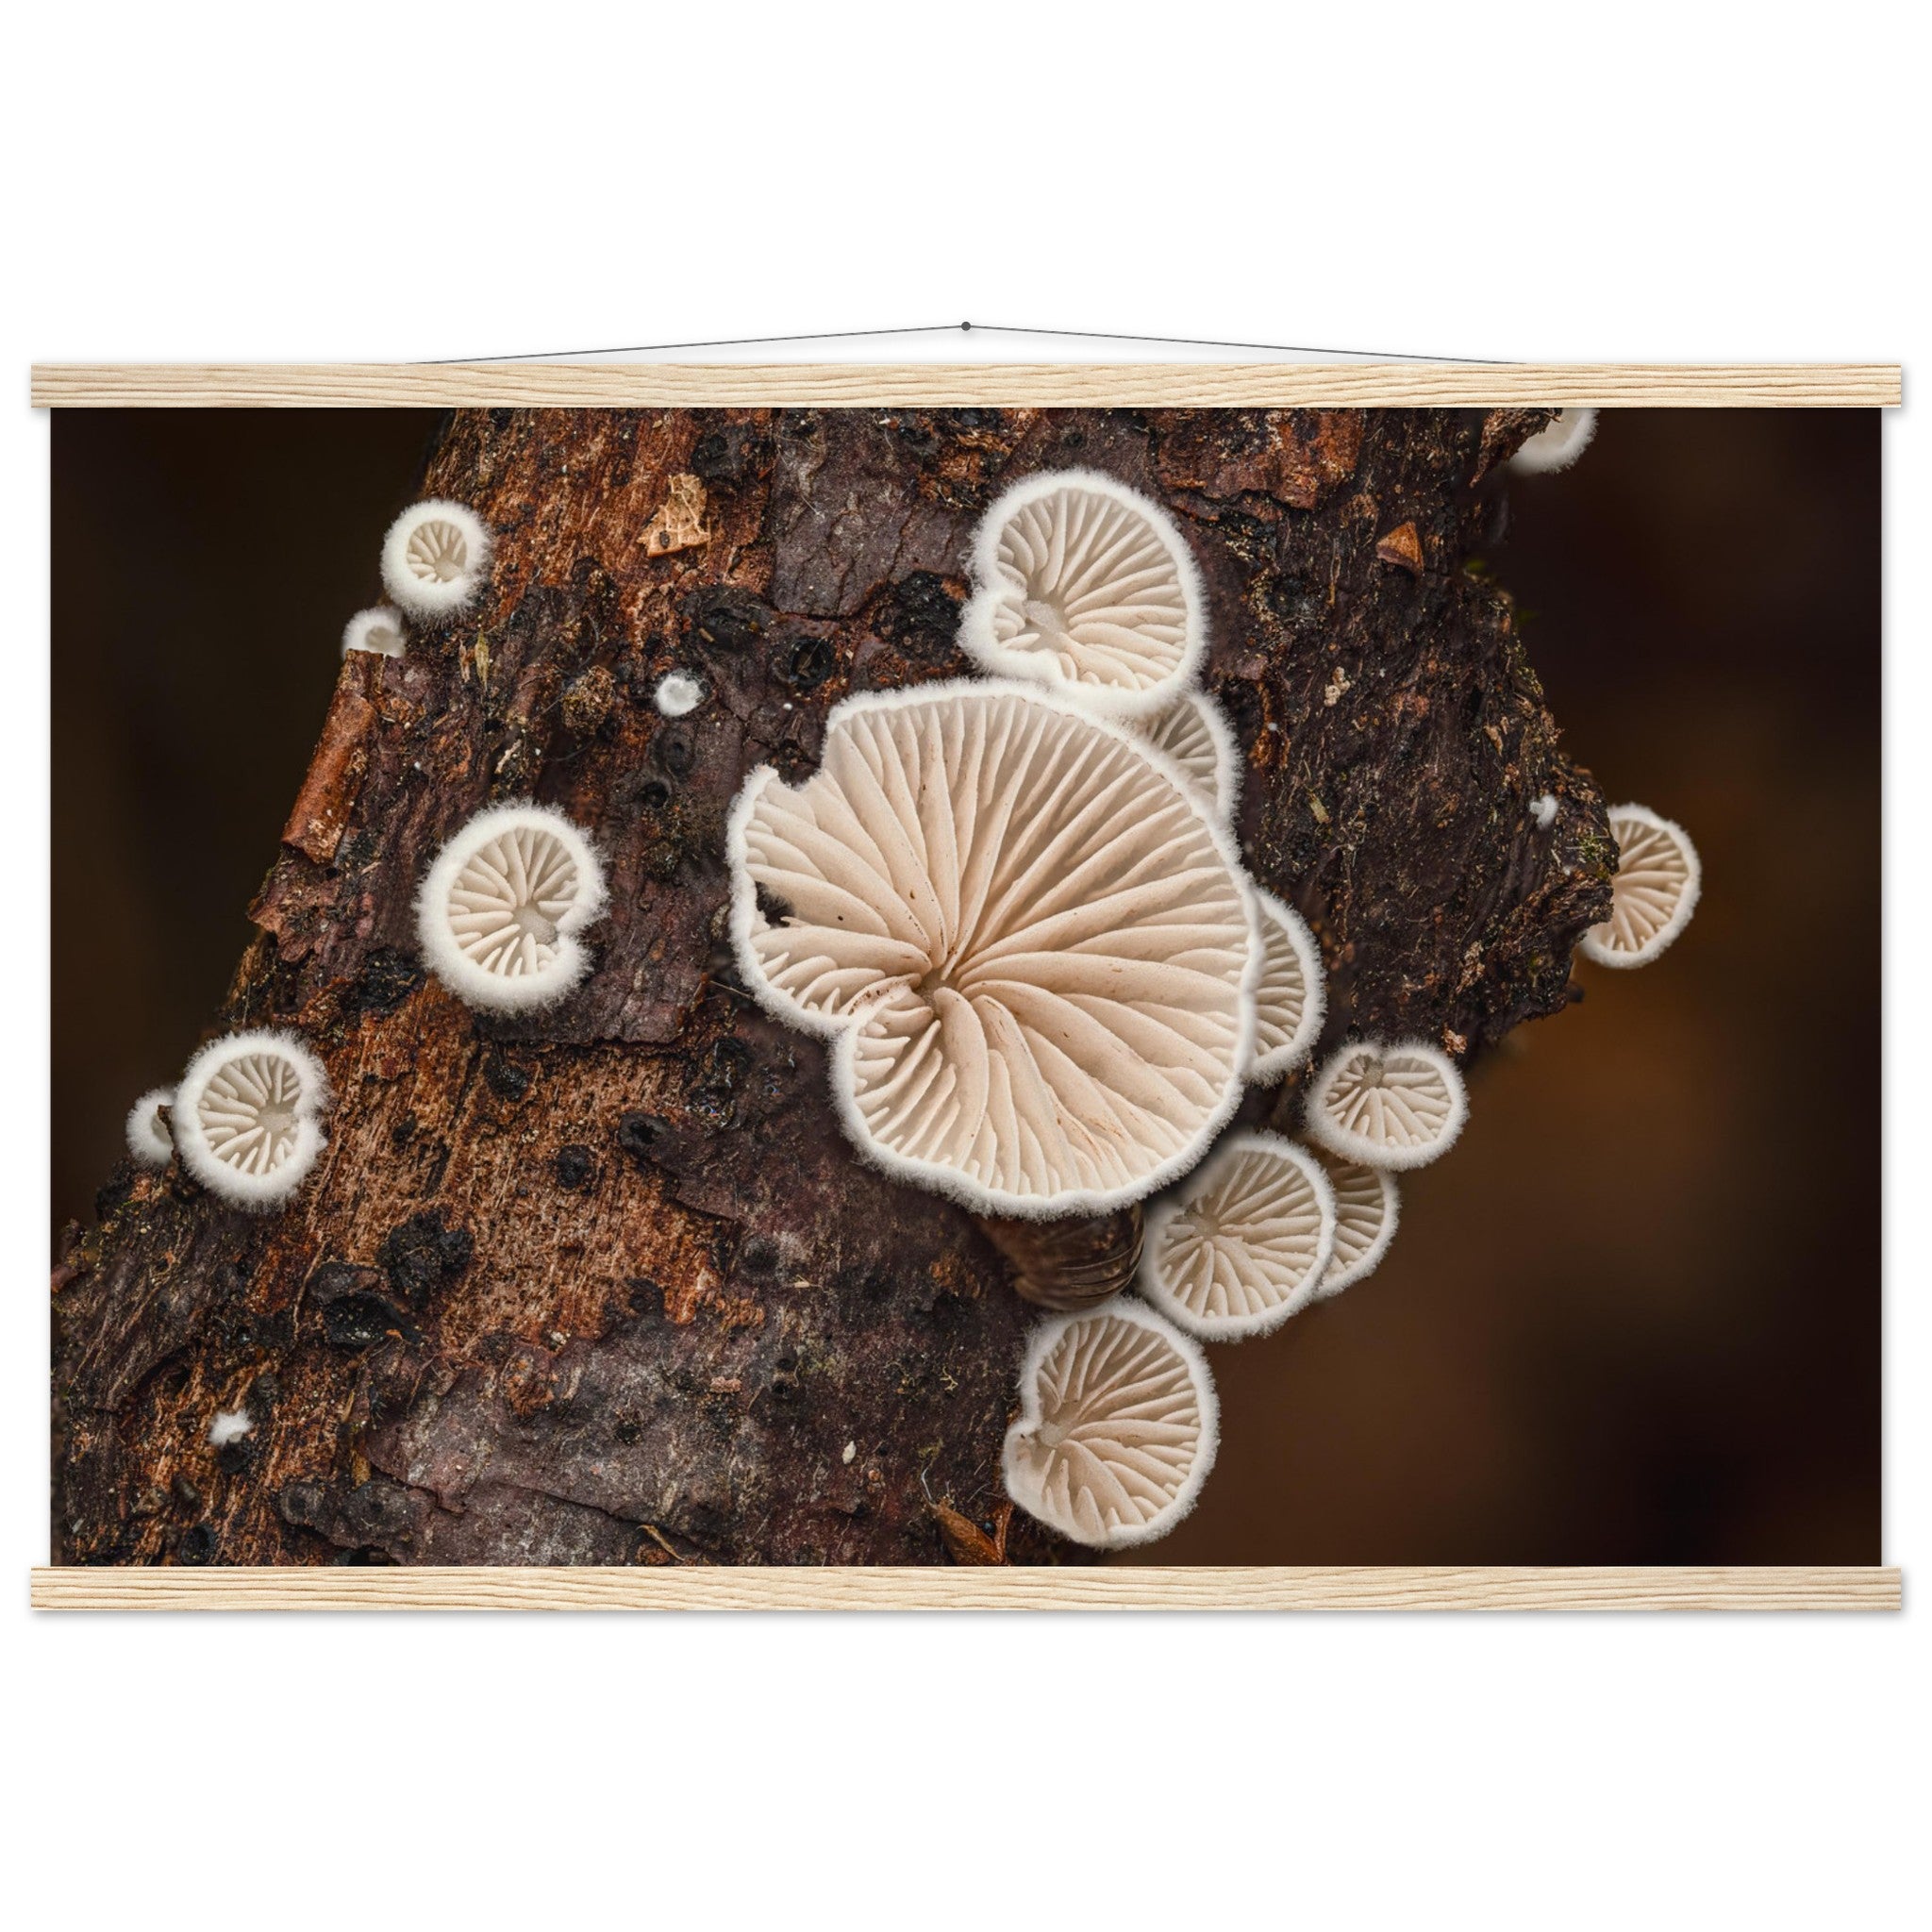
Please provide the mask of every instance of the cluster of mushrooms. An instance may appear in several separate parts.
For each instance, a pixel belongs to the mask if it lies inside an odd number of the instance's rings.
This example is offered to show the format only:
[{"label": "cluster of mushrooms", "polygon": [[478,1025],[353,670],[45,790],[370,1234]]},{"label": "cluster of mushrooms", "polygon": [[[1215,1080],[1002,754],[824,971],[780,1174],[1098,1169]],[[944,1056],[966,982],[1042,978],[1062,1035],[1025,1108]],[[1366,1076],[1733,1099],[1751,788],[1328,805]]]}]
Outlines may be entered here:
[{"label": "cluster of mushrooms", "polygon": [[[795,786],[762,766],[747,776],[727,822],[732,937],[746,986],[772,1015],[828,1042],[832,1092],[845,1134],[868,1163],[964,1206],[1015,1264],[1019,1291],[1050,1308],[1026,1347],[1002,1470],[1013,1502],[1071,1541],[1108,1549],[1157,1540],[1190,1510],[1212,1465],[1218,1434],[1214,1387],[1199,1343],[1259,1337],[1374,1272],[1396,1231],[1396,1172],[1435,1160],[1461,1131],[1468,1104],[1456,1062],[1425,1041],[1347,1040],[1313,1074],[1305,1100],[1306,1145],[1270,1131],[1225,1132],[1248,1086],[1274,1082],[1310,1057],[1325,1019],[1322,955],[1301,916],[1248,877],[1232,826],[1241,767],[1232,731],[1197,678],[1207,644],[1206,599],[1188,542],[1164,509],[1108,476],[1067,470],[1031,476],[995,500],[976,532],[958,641],[982,676],[850,697],[828,713],[819,770]],[[416,902],[423,958],[472,1008],[508,1013],[548,1006],[578,985],[591,960],[580,935],[606,908],[603,873],[591,838],[557,810],[523,803],[483,810],[449,840]],[[205,1046],[175,1091],[143,1096],[127,1124],[136,1158],[162,1164],[174,1154],[222,1197],[258,1209],[288,1199],[318,1157],[327,1090],[320,1065],[293,1036],[256,1031]],[[439,621],[467,607],[488,572],[490,534],[462,506],[430,501],[403,513],[383,544],[387,605],[352,619],[343,648],[401,653],[409,619]],[[1695,849],[1678,827],[1634,805],[1611,814],[1622,855],[1612,913],[1581,945],[1589,958],[1624,968],[1653,959],[1687,924],[1699,888]],[[674,671],[657,688],[658,709],[682,716],[704,700],[696,679]],[[1594,425],[1568,410],[1546,433],[1574,457]],[[1525,469],[1553,464],[1540,436],[1518,458]]]}]

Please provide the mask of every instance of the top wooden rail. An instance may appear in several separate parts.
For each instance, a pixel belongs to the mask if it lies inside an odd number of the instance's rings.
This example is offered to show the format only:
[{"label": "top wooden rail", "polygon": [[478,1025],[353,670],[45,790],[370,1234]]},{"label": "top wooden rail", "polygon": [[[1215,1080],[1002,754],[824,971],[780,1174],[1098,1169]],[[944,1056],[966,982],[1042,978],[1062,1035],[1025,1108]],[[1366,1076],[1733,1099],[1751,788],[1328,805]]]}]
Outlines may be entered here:
[{"label": "top wooden rail", "polygon": [[35,408],[642,408],[807,406],[834,408],[1037,407],[1524,407],[1868,408],[1902,403],[1902,369],[1890,364],[1578,365],[1252,364],[713,365],[513,362],[425,364],[52,364],[33,368],[30,397]]}]

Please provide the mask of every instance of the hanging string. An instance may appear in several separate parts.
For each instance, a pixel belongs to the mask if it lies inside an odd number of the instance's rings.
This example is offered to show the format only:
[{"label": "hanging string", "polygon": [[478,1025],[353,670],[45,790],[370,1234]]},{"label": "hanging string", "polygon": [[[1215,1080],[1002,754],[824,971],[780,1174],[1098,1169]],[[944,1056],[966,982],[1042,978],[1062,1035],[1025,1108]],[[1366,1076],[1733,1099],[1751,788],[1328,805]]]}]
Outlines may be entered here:
[{"label": "hanging string", "polygon": [[1374,360],[1400,360],[1496,367],[1508,366],[1503,359],[1399,352],[1369,351],[1060,328],[1024,328],[963,321],[958,324],[918,325],[900,328],[871,328],[747,338],[672,342],[559,352],[525,352],[476,357],[428,358],[415,366],[439,366],[462,362],[494,363],[520,360],[558,360],[582,357],[643,355],[724,347],[766,346],[884,337],[966,334],[1030,335],[1080,340],[1231,349],[1298,355],[1359,357]]}]

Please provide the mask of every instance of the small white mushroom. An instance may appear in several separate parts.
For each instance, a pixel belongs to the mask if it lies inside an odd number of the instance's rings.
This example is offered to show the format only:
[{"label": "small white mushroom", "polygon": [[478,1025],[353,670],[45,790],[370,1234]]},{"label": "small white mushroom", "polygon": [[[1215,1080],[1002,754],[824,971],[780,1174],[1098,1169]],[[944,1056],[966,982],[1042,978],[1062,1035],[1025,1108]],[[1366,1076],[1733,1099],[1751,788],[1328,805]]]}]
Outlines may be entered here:
[{"label": "small white mushroom", "polygon": [[1241,765],[1233,733],[1214,698],[1188,690],[1149,718],[1135,721],[1132,728],[1153,750],[1169,758],[1200,792],[1223,822],[1231,822],[1239,797]]},{"label": "small white mushroom", "polygon": [[381,552],[381,575],[391,599],[409,617],[431,622],[458,615],[476,598],[486,575],[492,547],[490,532],[471,509],[454,502],[433,499],[415,504],[402,512],[387,533]]},{"label": "small white mushroom", "polygon": [[1312,1293],[1316,1301],[1330,1298],[1373,1273],[1386,1255],[1400,1219],[1397,1184],[1390,1172],[1320,1152],[1318,1156],[1331,1183],[1336,1206],[1336,1232],[1333,1257]]},{"label": "small white mushroom", "polygon": [[655,707],[662,716],[675,719],[685,716],[696,708],[703,698],[703,688],[695,678],[685,673],[672,672],[660,680],[654,693]]},{"label": "small white mushroom", "polygon": [[1566,408],[1558,410],[1554,420],[1545,428],[1527,439],[1509,460],[1509,469],[1521,474],[1541,474],[1558,472],[1573,464],[1591,441],[1596,429],[1597,410],[1592,408]]},{"label": "small white mushroom", "polygon": [[142,1094],[130,1110],[125,1123],[126,1142],[130,1156],[140,1165],[156,1168],[167,1167],[174,1155],[174,1141],[159,1110],[173,1106],[175,1095],[174,1089],[158,1088]]},{"label": "small white mushroom", "polygon": [[1190,1334],[1208,1341],[1236,1341],[1271,1332],[1309,1303],[1335,1252],[1336,1205],[1329,1178],[1312,1154],[1277,1135],[1257,1131],[1233,1136],[1174,1192],[1150,1212],[1139,1286],[1146,1298]]},{"label": "small white mushroom", "polygon": [[353,650],[393,658],[405,656],[407,641],[404,620],[394,608],[379,606],[355,613],[345,627],[341,642],[341,654],[345,658]]},{"label": "small white mushroom", "polygon": [[578,984],[590,965],[590,954],[576,935],[604,912],[607,892],[600,862],[586,835],[560,811],[524,802],[478,812],[445,844],[425,880],[417,901],[418,931],[425,959],[442,984],[472,1008],[500,1012],[526,1011],[554,1004]]},{"label": "small white mushroom", "polygon": [[971,565],[975,588],[962,613],[958,641],[967,654],[989,672],[1052,682],[1105,714],[1145,716],[1167,706],[1192,676],[1206,642],[1205,604],[1196,565],[1184,539],[1163,508],[1115,480],[1088,471],[1039,475],[1006,491],[989,509],[975,539]]},{"label": "small white mushroom", "polygon": [[1557,815],[1558,803],[1554,794],[1544,793],[1536,798],[1530,806],[1531,816],[1540,830],[1548,830]]},{"label": "small white mushroom", "polygon": [[1389,1044],[1369,1040],[1343,1046],[1332,1056],[1316,1077],[1307,1095],[1307,1121],[1308,1135],[1334,1154],[1373,1166],[1398,1170],[1419,1167],[1435,1159],[1453,1143],[1467,1119],[1467,1092],[1454,1061],[1438,1050],[1415,1040]]},{"label": "small white mushroom", "polygon": [[245,1407],[232,1411],[216,1411],[207,1433],[207,1440],[211,1446],[221,1448],[252,1433],[256,1425]]},{"label": "small white mushroom", "polygon": [[1141,1198],[1192,1166],[1237,1105],[1250,1048],[1258,956],[1240,861],[1225,832],[1175,774],[1124,732],[1041,688],[978,680],[849,698],[829,714],[820,772],[796,789],[764,767],[750,775],[729,819],[734,939],[747,983],[761,1004],[792,1025],[834,1038],[832,1088],[850,1139],[887,1173],[948,1194],[980,1213],[1051,1216],[1103,1212]]},{"label": "small white mushroom", "polygon": [[1609,918],[1585,934],[1577,950],[1597,964],[1624,970],[1647,964],[1672,944],[1689,924],[1701,892],[1701,864],[1693,843],[1680,826],[1641,805],[1627,804],[1611,808],[1608,818],[1621,853]]},{"label": "small white mushroom", "polygon": [[262,1210],[286,1201],[308,1174],[325,1141],[320,1121],[330,1098],[325,1070],[302,1041],[290,1033],[260,1029],[211,1041],[193,1057],[177,1089],[170,1117],[175,1145],[188,1171],[215,1195],[249,1209]]},{"label": "small white mushroom", "polygon": [[1074,1541],[1100,1549],[1147,1543],[1166,1534],[1192,1507],[1212,1464],[1218,1441],[1218,1412],[1211,1378],[1198,1347],[1150,1310],[1125,1299],[1100,1309],[1048,1320],[1034,1335],[1023,1363],[1020,1387],[1022,1412],[1004,1441],[1003,1474],[1008,1496],[1033,1517]]},{"label": "small white mushroom", "polygon": [[1254,1058],[1247,1077],[1256,1084],[1273,1084],[1307,1057],[1319,1036],[1325,1017],[1325,987],[1320,951],[1300,914],[1259,887],[1253,889],[1257,921],[1262,943],[1262,963],[1256,989],[1257,1019]]}]

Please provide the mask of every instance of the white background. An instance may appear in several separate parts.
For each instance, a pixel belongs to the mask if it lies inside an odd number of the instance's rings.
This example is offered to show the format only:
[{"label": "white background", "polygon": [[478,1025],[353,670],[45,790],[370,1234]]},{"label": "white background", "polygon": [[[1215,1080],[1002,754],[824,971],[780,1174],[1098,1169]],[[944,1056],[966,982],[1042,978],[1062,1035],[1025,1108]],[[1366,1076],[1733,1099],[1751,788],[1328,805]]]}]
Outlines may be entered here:
[{"label": "white background", "polygon": [[[14,22],[1,118],[10,292],[0,308],[8,702],[0,777],[12,919],[4,961],[14,1047],[0,1111],[4,1230],[4,1830],[0,1904],[94,1924],[529,1924],[594,1911],[724,1924],[1250,1925],[1307,1908],[1310,1924],[1817,1925],[1879,1907],[1925,1924],[1927,1624],[1902,1618],[31,1620],[25,1570],[45,1556],[46,422],[25,407],[32,359],[376,359],[539,351],[960,320],[1532,359],[1888,359],[1928,378],[1924,63],[1900,8],[1485,7],[1048,8],[417,7],[324,8],[42,8]],[[1908,1097],[1932,1076],[1924,1037],[1926,614],[1932,445],[1920,409],[1887,423],[1889,1003],[1887,1559],[1929,1567],[1927,1238],[1915,1206],[1932,1137]],[[1808,1132],[1800,1027],[1794,1013],[1791,1131]],[[1864,1280],[1818,1282],[1820,1324]]]}]

